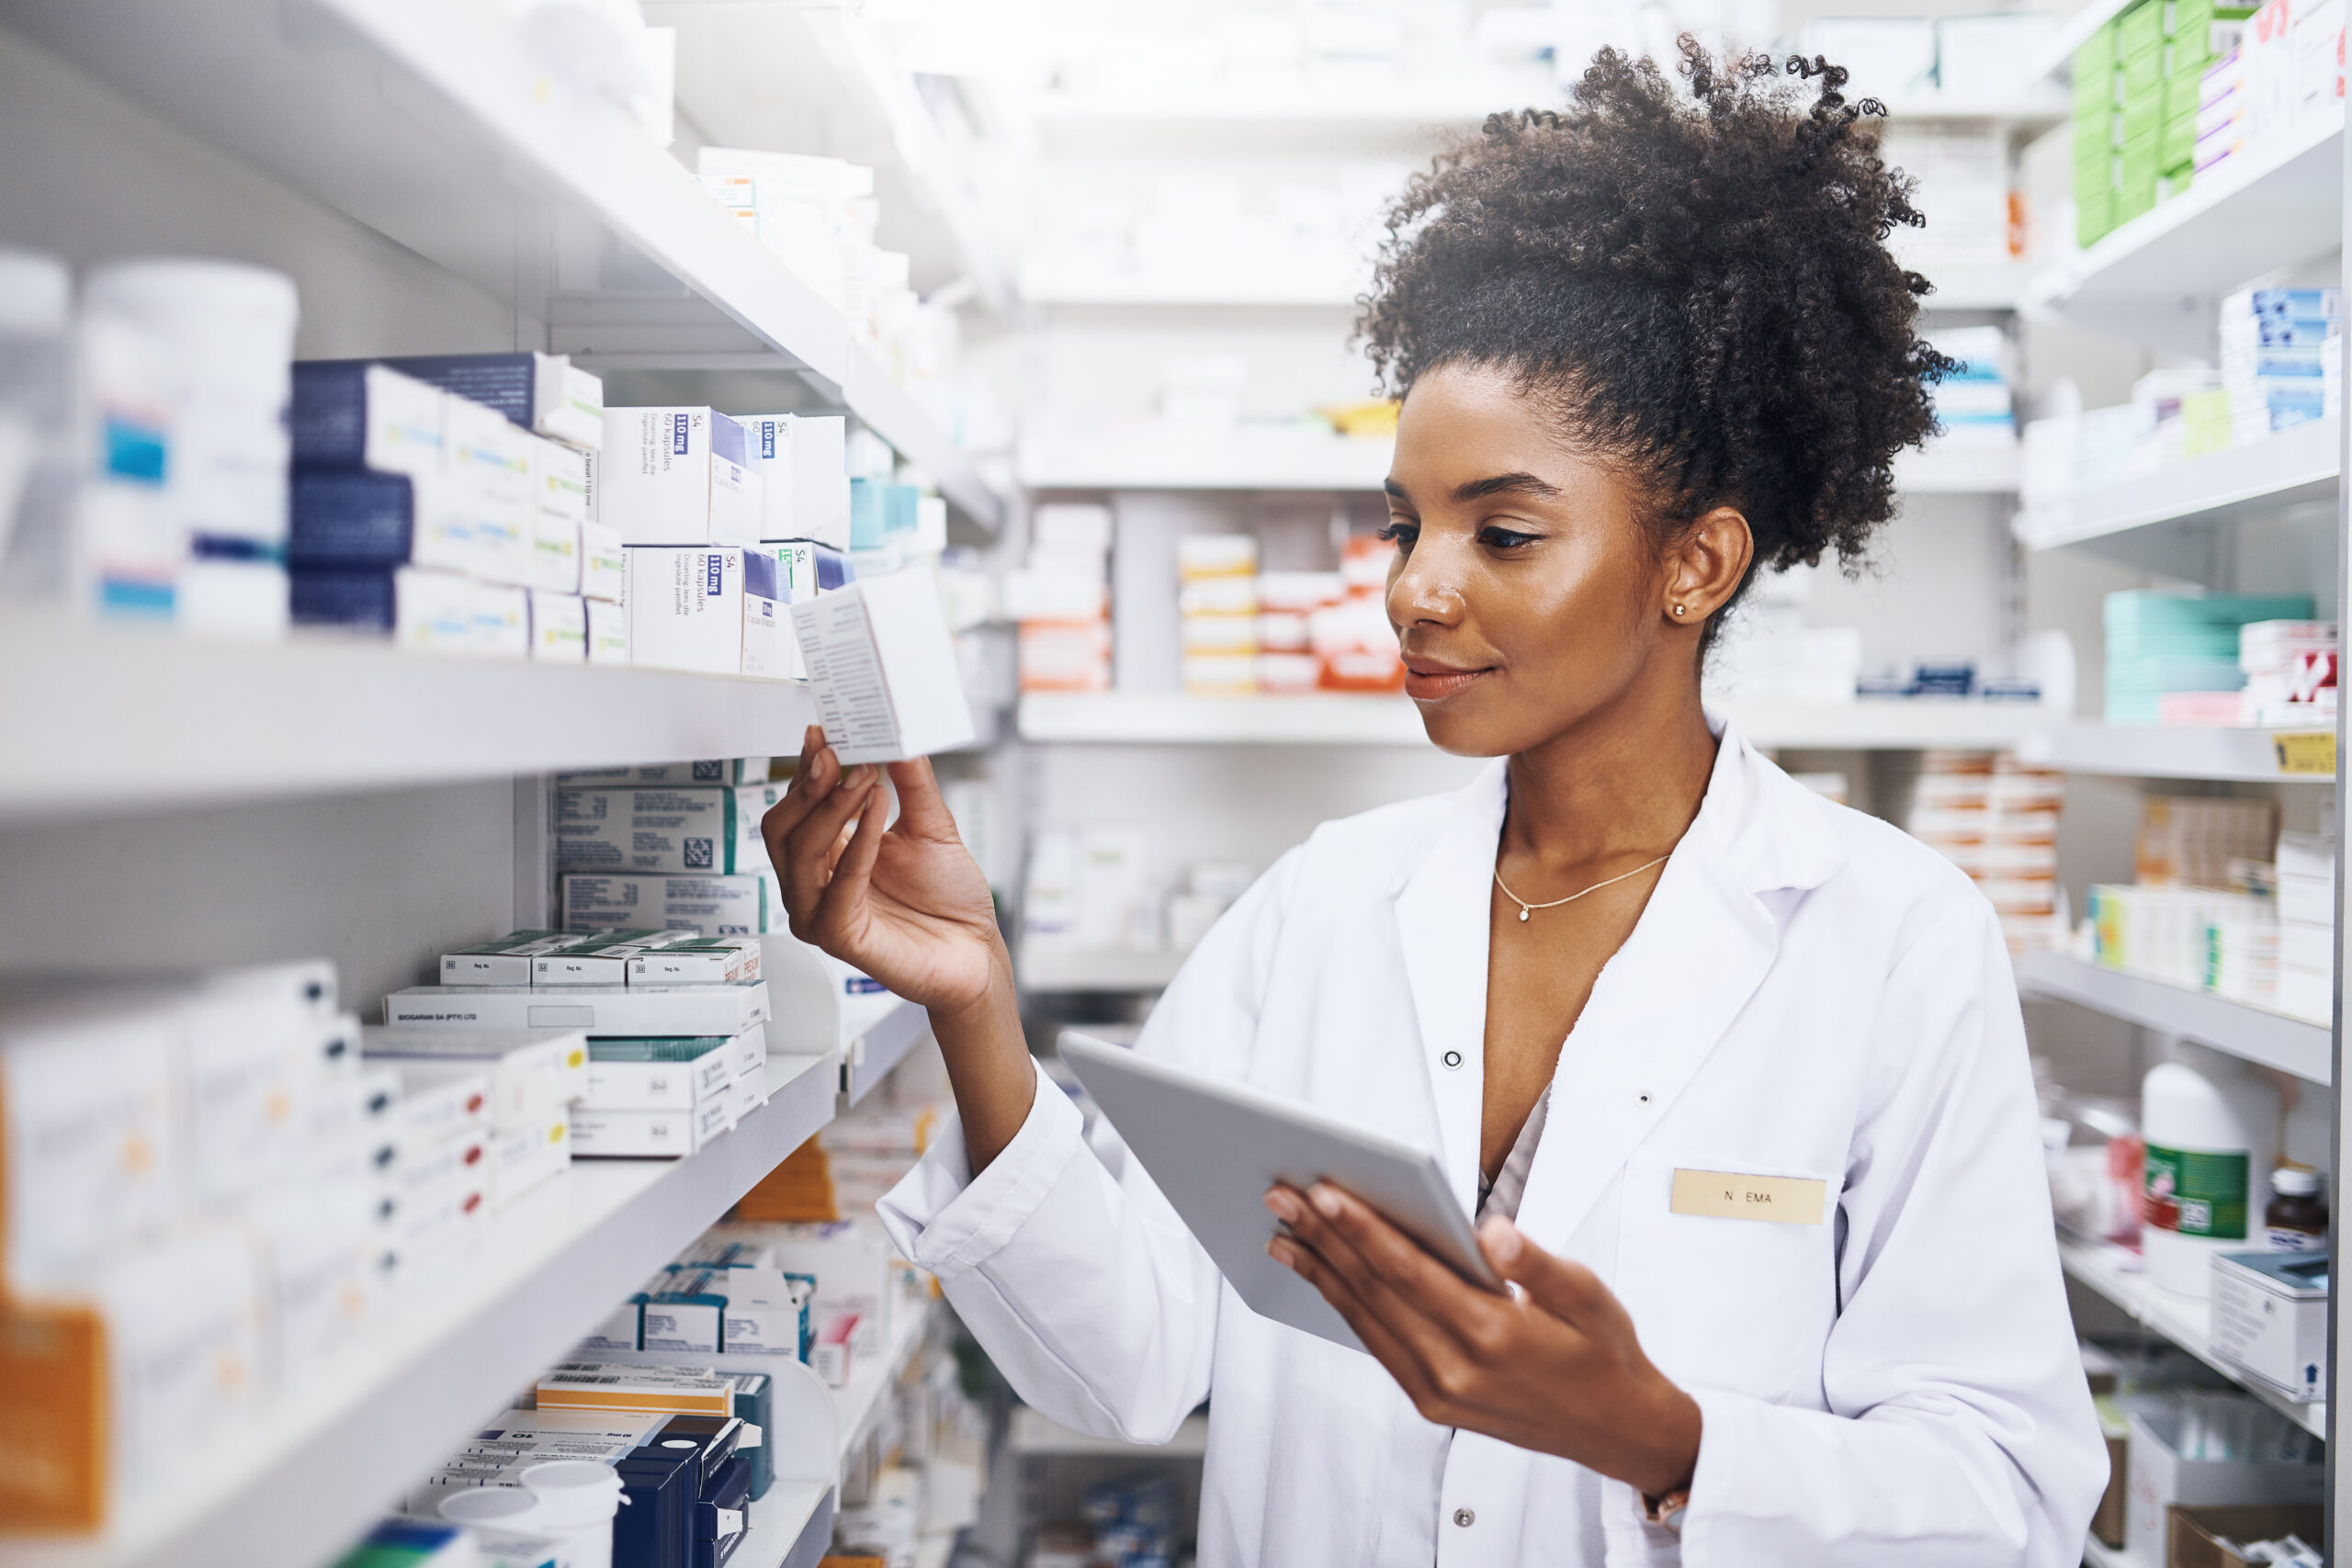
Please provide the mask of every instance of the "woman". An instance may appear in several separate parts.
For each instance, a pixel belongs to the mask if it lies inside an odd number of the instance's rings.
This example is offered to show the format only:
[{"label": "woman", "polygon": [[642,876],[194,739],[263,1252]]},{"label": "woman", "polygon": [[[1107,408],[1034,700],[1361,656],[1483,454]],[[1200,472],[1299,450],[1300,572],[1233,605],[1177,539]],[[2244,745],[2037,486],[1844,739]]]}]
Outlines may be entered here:
[{"label": "woman", "polygon": [[1337,1306],[1377,1360],[1255,1316],[1227,1288],[1144,1174],[1106,1170],[1028,1057],[989,898],[922,764],[895,765],[896,826],[874,769],[842,772],[818,735],[766,829],[796,931],[930,1008],[961,1116],[883,1210],[1023,1398],[1071,1427],[1154,1443],[1213,1393],[1199,1540],[1203,1564],[2072,1564],[2107,1472],[2059,1282],[2020,1018],[1994,912],[1954,868],[1888,826],[1812,796],[1701,708],[1700,666],[1713,628],[1759,568],[1859,555],[1893,510],[1891,459],[1932,429],[1926,384],[1944,364],[1913,334],[1920,281],[1888,257],[1883,234],[1917,219],[1829,69],[1808,111],[1761,59],[1719,68],[1685,43],[1686,97],[1653,67],[1603,53],[1561,115],[1501,118],[1415,181],[1396,209],[1364,325],[1375,363],[1405,397],[1388,491],[1396,553],[1385,602],[1430,739],[1449,752],[1502,758],[1465,791],[1328,824],[1285,857],[1211,931],[1152,1014],[1137,1048],[1311,1103],[1438,1151],[1512,1298],[1477,1292],[1341,1191],[1269,1193],[1288,1232],[1272,1248]]}]

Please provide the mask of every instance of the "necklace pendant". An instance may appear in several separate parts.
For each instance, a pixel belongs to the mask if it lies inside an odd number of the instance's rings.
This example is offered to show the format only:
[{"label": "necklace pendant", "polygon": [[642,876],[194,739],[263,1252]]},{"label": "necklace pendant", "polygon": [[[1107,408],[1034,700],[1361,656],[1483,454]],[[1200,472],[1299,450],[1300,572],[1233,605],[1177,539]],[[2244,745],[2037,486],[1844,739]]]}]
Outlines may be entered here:
[{"label": "necklace pendant", "polygon": [[1530,907],[1522,906],[1518,916],[1519,920],[1523,923],[1529,921],[1531,911]]}]

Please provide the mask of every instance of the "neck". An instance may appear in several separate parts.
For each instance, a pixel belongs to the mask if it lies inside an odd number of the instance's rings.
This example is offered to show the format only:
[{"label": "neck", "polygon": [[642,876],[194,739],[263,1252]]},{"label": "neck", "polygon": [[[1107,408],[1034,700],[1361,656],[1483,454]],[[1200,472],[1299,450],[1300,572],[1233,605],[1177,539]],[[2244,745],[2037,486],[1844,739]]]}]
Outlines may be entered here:
[{"label": "neck", "polygon": [[1695,818],[1714,764],[1718,743],[1707,727],[1694,671],[1686,670],[1661,680],[1643,680],[1547,740],[1510,757],[1501,852],[1514,859],[1527,856],[1547,870],[1600,869],[1595,863],[1655,857],[1671,850]]}]

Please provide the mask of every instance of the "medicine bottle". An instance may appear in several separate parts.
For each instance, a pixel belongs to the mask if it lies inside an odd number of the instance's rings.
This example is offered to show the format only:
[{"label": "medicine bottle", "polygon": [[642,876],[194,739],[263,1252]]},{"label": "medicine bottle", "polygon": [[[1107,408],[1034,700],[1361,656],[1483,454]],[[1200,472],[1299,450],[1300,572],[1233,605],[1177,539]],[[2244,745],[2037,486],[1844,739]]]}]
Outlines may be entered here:
[{"label": "medicine bottle", "polygon": [[2292,1165],[2279,1167],[2270,1177],[2274,1193],[2265,1211],[2266,1241],[2268,1250],[2295,1252],[2323,1250],[2327,1245],[2329,1216],[2323,1176],[2315,1170]]}]

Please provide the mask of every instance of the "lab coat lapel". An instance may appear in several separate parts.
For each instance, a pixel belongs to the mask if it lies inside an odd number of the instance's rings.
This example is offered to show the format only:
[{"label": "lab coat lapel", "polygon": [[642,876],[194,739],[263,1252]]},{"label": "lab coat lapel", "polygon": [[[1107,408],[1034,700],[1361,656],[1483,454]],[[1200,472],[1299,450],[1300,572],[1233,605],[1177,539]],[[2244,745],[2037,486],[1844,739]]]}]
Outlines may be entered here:
[{"label": "lab coat lapel", "polygon": [[[1421,1055],[1442,1140],[1441,1159],[1449,1182],[1466,1211],[1476,1206],[1483,1090],[1483,1043],[1488,964],[1489,889],[1506,795],[1505,764],[1497,761],[1461,792],[1418,863],[1410,864],[1394,902],[1404,967],[1419,1027]],[[1458,1066],[1446,1066],[1448,1054],[1454,1054]]]},{"label": "lab coat lapel", "polygon": [[1541,1246],[1564,1248],[1638,1145],[1681,1093],[1760,985],[1777,953],[1779,926],[1758,892],[1818,886],[1840,860],[1834,842],[1811,802],[1795,802],[1780,793],[1802,789],[1725,729],[1706,797],[1628,941],[1605,966],[1559,1058],[1544,1129],[1520,1208],[1520,1223]]}]

